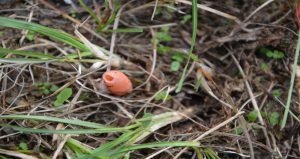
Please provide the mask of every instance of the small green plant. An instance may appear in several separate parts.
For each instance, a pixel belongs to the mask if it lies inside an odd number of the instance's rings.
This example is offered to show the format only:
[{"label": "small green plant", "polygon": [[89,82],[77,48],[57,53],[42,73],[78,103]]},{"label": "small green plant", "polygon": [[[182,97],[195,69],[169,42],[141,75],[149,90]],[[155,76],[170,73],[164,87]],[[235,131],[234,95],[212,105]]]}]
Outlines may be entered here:
[{"label": "small green plant", "polygon": [[169,34],[169,27],[162,27],[158,32],[157,30],[156,37],[157,52],[160,53],[165,54],[170,52],[171,48],[167,46],[164,45],[163,42],[168,42],[172,41],[172,37]]},{"label": "small green plant", "polygon": [[54,92],[58,89],[58,86],[56,85],[45,82],[38,82],[40,83],[36,83],[35,85],[38,89],[39,91],[45,95],[47,95]]},{"label": "small green plant", "polygon": [[62,90],[56,97],[56,99],[54,103],[54,106],[58,107],[59,106],[63,105],[63,103],[64,103],[71,97],[73,93],[71,88],[66,88]]},{"label": "small green plant", "polygon": [[282,94],[282,90],[280,89],[276,89],[272,91],[272,95],[275,97],[279,98]]},{"label": "small green plant", "polygon": [[169,99],[173,98],[165,91],[160,91],[160,92],[156,94],[154,100],[155,98],[155,101],[171,100]]},{"label": "small green plant", "polygon": [[271,50],[267,48],[260,48],[260,49],[259,51],[263,54],[269,58],[274,59],[282,59],[284,57],[284,53],[281,51],[275,50]]},{"label": "small green plant", "polygon": [[258,112],[256,110],[252,110],[252,111],[248,113],[247,118],[248,121],[251,122],[255,122],[257,120],[258,116]]},{"label": "small green plant", "polygon": [[279,113],[277,112],[273,112],[268,116],[268,120],[270,124],[270,125],[274,126],[279,124]]},{"label": "small green plant", "polygon": [[156,8],[155,13],[154,12],[155,16],[159,16],[165,19],[169,20],[173,18],[172,12],[173,13],[177,10],[174,8],[176,8],[173,3],[165,3],[165,7],[164,5],[163,7],[158,5]]},{"label": "small green plant", "polygon": [[33,40],[36,35],[36,33],[32,31],[29,31],[26,36],[26,37],[29,41],[33,41]]},{"label": "small green plant", "polygon": [[260,65],[260,69],[265,72],[267,72],[269,69],[269,65],[266,63],[261,63]]},{"label": "small green plant", "polygon": [[235,127],[237,128],[233,129],[233,133],[237,135],[242,135],[244,133],[244,129],[240,127]]},{"label": "small green plant", "polygon": [[22,150],[28,150],[28,145],[24,142],[20,142],[19,145],[19,149]]},{"label": "small green plant", "polygon": [[186,15],[184,16],[183,16],[181,21],[179,22],[182,24],[184,24],[192,19],[192,16],[190,15]]},{"label": "small green plant", "polygon": [[[269,124],[273,126],[278,125],[279,123],[279,113],[277,112],[273,112],[270,114],[265,112],[261,112],[262,117],[267,120],[268,120]],[[250,122],[256,122],[258,117],[258,112],[256,110],[252,110],[252,111],[248,113],[247,117],[247,121]]]},{"label": "small green plant", "polygon": [[[188,59],[188,55],[182,52],[175,52],[172,57],[172,62],[170,68],[170,70],[174,72],[178,71],[181,65],[184,61]],[[198,57],[196,55],[192,54],[191,57],[191,59],[195,61],[199,61]]]},{"label": "small green plant", "polygon": [[171,69],[171,71],[175,71],[174,72],[178,71],[180,67],[182,62],[187,58],[185,54],[180,52],[176,52],[172,57]]},{"label": "small green plant", "polygon": [[88,92],[82,92],[78,99],[78,100],[83,101],[85,101],[89,99],[92,94]]}]

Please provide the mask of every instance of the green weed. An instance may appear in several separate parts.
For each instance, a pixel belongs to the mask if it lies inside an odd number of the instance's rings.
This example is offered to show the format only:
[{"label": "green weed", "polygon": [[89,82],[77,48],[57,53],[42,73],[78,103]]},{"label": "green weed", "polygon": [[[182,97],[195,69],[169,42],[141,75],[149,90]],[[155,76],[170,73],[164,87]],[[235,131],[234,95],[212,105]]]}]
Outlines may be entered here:
[{"label": "green weed", "polygon": [[72,96],[73,92],[71,88],[66,88],[62,90],[56,97],[56,99],[54,103],[54,106],[58,107],[59,106],[63,105],[64,101],[65,102]]},{"label": "green weed", "polygon": [[280,59],[284,58],[284,53],[281,51],[275,50],[271,50],[267,48],[260,48],[260,49],[259,51],[263,54],[269,58],[274,59]]}]

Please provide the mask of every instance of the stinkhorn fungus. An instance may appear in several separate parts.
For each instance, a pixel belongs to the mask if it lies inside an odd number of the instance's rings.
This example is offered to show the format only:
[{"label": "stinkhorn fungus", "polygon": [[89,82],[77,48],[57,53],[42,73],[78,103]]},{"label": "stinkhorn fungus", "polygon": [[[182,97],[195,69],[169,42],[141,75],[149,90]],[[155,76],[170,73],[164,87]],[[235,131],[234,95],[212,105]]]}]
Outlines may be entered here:
[{"label": "stinkhorn fungus", "polygon": [[108,71],[103,74],[103,79],[104,83],[106,86],[109,92],[113,94],[118,96],[122,96],[127,94],[131,92],[133,88],[132,84],[128,77],[123,73],[121,71],[115,70],[110,70],[112,71]]}]

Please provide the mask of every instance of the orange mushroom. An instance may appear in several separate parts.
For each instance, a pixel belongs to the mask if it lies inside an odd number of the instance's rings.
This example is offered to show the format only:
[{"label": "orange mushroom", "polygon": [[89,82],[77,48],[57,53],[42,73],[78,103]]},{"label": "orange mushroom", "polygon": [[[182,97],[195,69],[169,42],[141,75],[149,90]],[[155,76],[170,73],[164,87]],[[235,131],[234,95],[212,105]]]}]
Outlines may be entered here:
[{"label": "orange mushroom", "polygon": [[113,94],[118,96],[122,96],[127,94],[131,92],[133,88],[132,84],[128,77],[123,73],[121,71],[115,70],[110,70],[112,71],[108,71],[103,74],[103,79],[104,83],[109,91]]}]

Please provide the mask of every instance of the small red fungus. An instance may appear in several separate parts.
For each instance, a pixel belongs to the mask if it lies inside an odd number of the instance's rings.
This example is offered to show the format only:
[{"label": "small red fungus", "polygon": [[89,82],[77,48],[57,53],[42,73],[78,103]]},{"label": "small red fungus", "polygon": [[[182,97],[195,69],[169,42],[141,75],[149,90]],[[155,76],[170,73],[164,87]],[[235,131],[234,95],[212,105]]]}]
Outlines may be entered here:
[{"label": "small red fungus", "polygon": [[131,92],[133,88],[132,84],[128,77],[123,73],[121,71],[115,70],[110,70],[112,71],[108,71],[103,74],[103,79],[104,83],[107,87],[108,90],[113,94],[118,96],[122,96],[127,94]]}]

